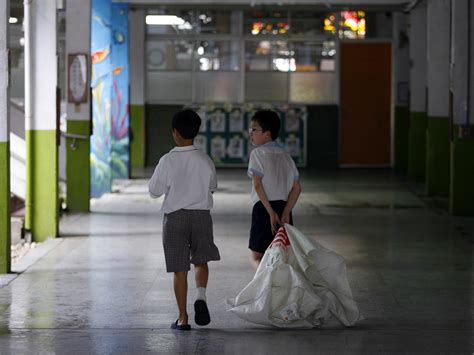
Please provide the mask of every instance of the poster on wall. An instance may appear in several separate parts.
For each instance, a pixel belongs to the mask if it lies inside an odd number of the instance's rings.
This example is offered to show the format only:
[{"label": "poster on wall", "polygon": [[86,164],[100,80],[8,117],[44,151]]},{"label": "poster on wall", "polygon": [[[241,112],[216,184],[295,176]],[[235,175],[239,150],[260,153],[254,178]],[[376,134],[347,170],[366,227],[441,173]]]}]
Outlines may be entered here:
[{"label": "poster on wall", "polygon": [[300,155],[300,141],[294,134],[288,136],[285,140],[285,145],[287,149],[288,154],[293,157],[299,157]]},{"label": "poster on wall", "polygon": [[229,115],[229,131],[232,132],[243,132],[244,130],[244,121],[243,112],[240,110],[233,110]]},{"label": "poster on wall", "polygon": [[211,132],[225,132],[225,128],[226,128],[225,122],[226,116],[224,112],[220,110],[218,110],[214,112],[209,114],[208,117],[210,122],[210,126]]},{"label": "poster on wall", "polygon": [[194,139],[194,146],[202,151],[207,154],[207,139],[205,135],[199,134]]},{"label": "poster on wall", "polygon": [[278,143],[287,150],[299,167],[306,166],[306,146],[305,136],[307,111],[305,106],[270,105],[245,104],[240,106],[236,104],[230,107],[224,105],[220,107],[212,106],[193,107],[202,117],[206,117],[207,122],[203,121],[199,135],[195,140],[195,145],[210,155],[216,166],[232,166],[245,167],[248,163],[251,150],[254,149],[249,138],[248,129],[251,125],[251,119],[257,110],[270,108],[278,114],[281,120],[281,128]]},{"label": "poster on wall", "polygon": [[200,133],[204,133],[207,132],[207,117],[206,113],[204,109],[201,109],[197,110],[197,113],[201,119],[201,125],[199,131]]},{"label": "poster on wall", "polygon": [[288,132],[298,132],[300,128],[300,120],[299,116],[294,109],[290,109],[286,115],[285,124],[285,130]]},{"label": "poster on wall", "polygon": [[241,136],[237,135],[229,139],[228,152],[228,156],[231,158],[243,158],[244,156],[244,140]]},{"label": "poster on wall", "polygon": [[218,136],[213,137],[211,141],[211,156],[215,161],[220,162],[226,155],[226,139],[218,135]]}]

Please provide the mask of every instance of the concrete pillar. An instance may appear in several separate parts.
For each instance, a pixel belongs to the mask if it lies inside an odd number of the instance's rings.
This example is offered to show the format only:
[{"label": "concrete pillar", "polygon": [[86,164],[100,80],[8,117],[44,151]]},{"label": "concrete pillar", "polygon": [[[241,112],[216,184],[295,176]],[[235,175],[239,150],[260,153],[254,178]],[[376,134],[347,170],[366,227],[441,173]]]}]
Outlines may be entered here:
[{"label": "concrete pillar", "polygon": [[26,211],[25,226],[32,234],[33,241],[42,241],[49,237],[54,237],[58,235],[58,156],[57,111],[56,107],[57,85],[56,18],[56,0],[33,0],[25,2],[25,113],[26,159],[27,176],[26,187]]},{"label": "concrete pillar", "polygon": [[[450,210],[452,214],[459,215],[474,216],[474,137],[474,119],[472,114],[474,107],[472,95],[474,91],[473,65],[474,51],[474,6],[467,0],[457,0],[452,2],[451,33],[451,85],[453,97],[453,103],[452,110],[453,118],[451,150],[450,187]],[[469,56],[469,40],[471,52]],[[471,100],[467,99],[470,92]],[[467,108],[470,100],[470,109]]]},{"label": "concrete pillar", "polygon": [[10,159],[9,138],[9,78],[8,55],[8,40],[9,0],[0,2],[0,274],[4,274],[10,272],[11,264],[11,250],[10,205],[10,167],[9,163]]},{"label": "concrete pillar", "polygon": [[[90,107],[91,103],[90,92],[90,73],[91,69],[90,54],[90,32],[91,10],[91,0],[68,0],[66,6],[66,68],[67,108],[67,133],[73,136],[87,137],[84,139],[67,138],[66,154],[67,196],[67,207],[70,212],[89,211],[90,205],[90,142],[89,138],[91,129],[90,116]],[[82,90],[75,95],[69,95],[70,87],[78,86],[81,90],[81,79],[86,81],[84,88],[85,94],[85,101],[80,97]],[[78,73],[80,59],[75,56],[77,54],[85,55],[86,61],[84,77]],[[72,65],[73,57],[77,62]]]},{"label": "concrete pillar", "polygon": [[145,167],[145,100],[146,74],[145,49],[146,24],[145,23],[145,11],[141,9],[130,9],[129,14],[129,42],[130,48],[129,52],[130,60],[130,91],[131,96],[130,117],[131,138],[130,153],[131,164],[132,168],[141,168]]},{"label": "concrete pillar", "polygon": [[419,181],[423,181],[425,177],[426,143],[426,129],[427,125],[426,106],[426,37],[426,7],[423,3],[411,11],[409,18],[409,38],[410,42],[409,46],[410,58],[410,116],[408,166],[407,174],[409,178]]},{"label": "concrete pillar", "polygon": [[430,0],[427,4],[427,72],[428,94],[428,115],[426,151],[426,190],[429,195],[435,195],[448,196],[449,190],[450,149],[449,136],[449,74],[450,26],[450,0]]},{"label": "concrete pillar", "polygon": [[409,78],[410,74],[409,61],[408,19],[408,15],[401,13],[393,13],[393,61],[395,89],[395,106],[394,129],[394,167],[396,171],[406,173],[408,165],[409,127]]}]

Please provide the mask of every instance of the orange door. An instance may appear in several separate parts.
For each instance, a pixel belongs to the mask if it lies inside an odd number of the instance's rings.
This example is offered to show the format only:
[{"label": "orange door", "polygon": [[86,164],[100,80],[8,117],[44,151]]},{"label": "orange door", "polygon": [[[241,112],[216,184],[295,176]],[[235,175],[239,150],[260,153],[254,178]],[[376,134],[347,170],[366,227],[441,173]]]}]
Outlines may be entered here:
[{"label": "orange door", "polygon": [[391,44],[387,43],[341,43],[341,105],[340,166],[389,166],[391,162],[390,148],[391,144],[390,112],[391,102]]}]

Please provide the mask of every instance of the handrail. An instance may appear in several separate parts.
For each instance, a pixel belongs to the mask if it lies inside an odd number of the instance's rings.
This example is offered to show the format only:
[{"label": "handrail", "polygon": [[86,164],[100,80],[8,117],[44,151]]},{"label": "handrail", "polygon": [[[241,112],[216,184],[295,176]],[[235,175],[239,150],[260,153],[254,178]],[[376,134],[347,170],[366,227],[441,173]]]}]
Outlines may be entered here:
[{"label": "handrail", "polygon": [[10,98],[10,105],[14,106],[15,108],[23,113],[25,113],[25,109],[24,106],[20,105],[14,101],[14,100]]},{"label": "handrail", "polygon": [[69,133],[63,132],[65,131],[60,131],[60,133],[62,137],[76,139],[89,140],[89,136],[75,134]]},{"label": "handrail", "polygon": [[64,131],[60,131],[60,135],[65,138],[71,138],[72,140],[72,141],[70,145],[71,150],[75,150],[77,149],[76,140],[79,139],[84,140],[88,140],[91,138],[88,136],[75,134],[63,132]]}]

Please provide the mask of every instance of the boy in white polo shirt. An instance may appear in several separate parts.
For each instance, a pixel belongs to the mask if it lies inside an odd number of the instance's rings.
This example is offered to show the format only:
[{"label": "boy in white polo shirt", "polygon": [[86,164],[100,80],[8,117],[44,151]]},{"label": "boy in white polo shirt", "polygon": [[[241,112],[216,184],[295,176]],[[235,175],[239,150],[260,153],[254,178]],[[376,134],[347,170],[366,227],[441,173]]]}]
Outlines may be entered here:
[{"label": "boy in white polo shirt", "polygon": [[249,247],[251,251],[251,263],[256,270],[265,251],[271,243],[278,228],[286,223],[293,224],[291,212],[298,199],[301,189],[298,170],[291,156],[275,141],[279,135],[280,125],[280,119],[274,111],[268,110],[262,110],[256,112],[252,118],[249,133],[252,144],[257,147],[251,151],[248,169],[248,174],[252,179],[252,188],[251,197],[254,204],[252,214],[252,222],[250,234]]},{"label": "boy in white polo shirt", "polygon": [[209,325],[210,318],[205,295],[209,272],[207,262],[214,260],[220,260],[219,252],[213,240],[213,230],[210,210],[213,205],[212,193],[217,187],[217,183],[215,167],[211,159],[203,152],[193,145],[193,140],[198,133],[201,123],[201,119],[194,111],[187,109],[175,114],[172,121],[172,133],[177,146],[161,158],[149,183],[149,192],[153,199],[165,194],[162,210],[164,214],[163,223],[163,245],[167,272],[174,272],[174,290],[179,312],[178,318],[170,327],[177,330],[191,330],[186,309],[187,299],[187,275],[192,263],[195,267],[195,278],[198,295],[194,304],[196,325]]}]

